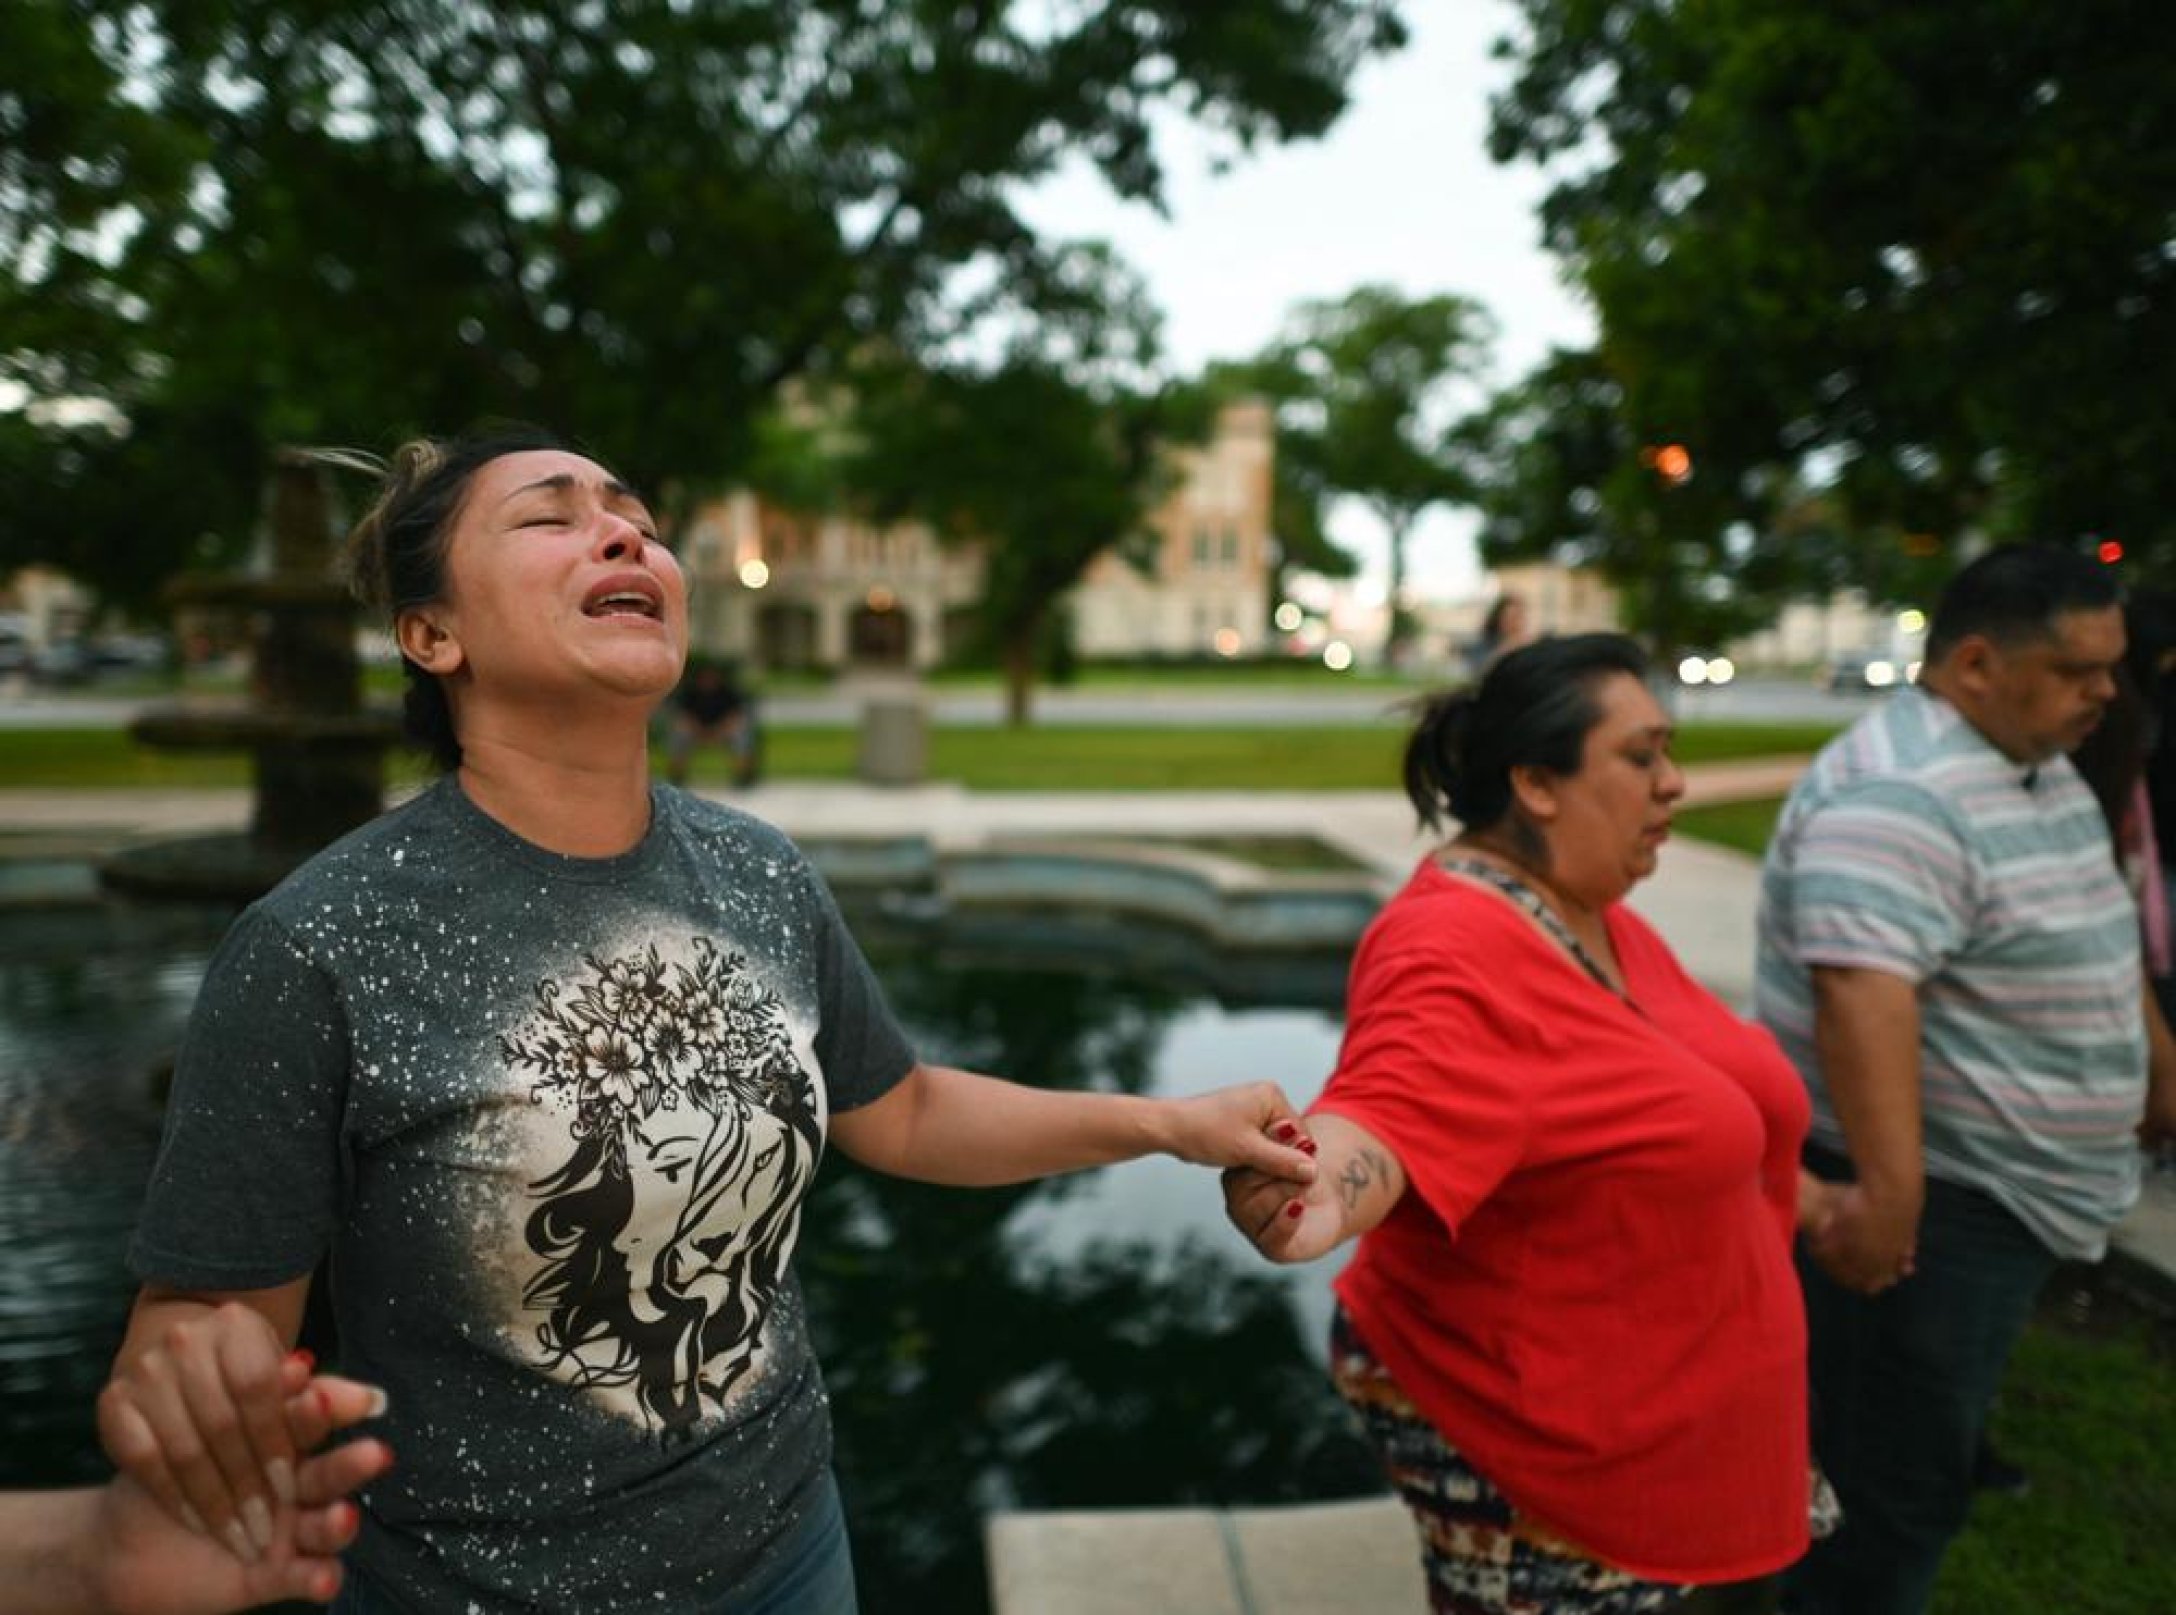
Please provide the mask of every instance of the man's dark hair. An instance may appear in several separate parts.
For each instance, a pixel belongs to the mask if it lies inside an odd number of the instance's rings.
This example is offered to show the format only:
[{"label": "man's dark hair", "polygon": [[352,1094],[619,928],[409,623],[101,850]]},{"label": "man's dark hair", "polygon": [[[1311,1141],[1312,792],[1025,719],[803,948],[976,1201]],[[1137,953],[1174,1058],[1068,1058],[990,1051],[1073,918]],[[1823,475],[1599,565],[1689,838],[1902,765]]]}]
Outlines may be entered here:
[{"label": "man's dark hair", "polygon": [[2111,569],[2081,554],[2049,546],[2019,544],[1997,548],[1970,563],[1949,580],[1934,610],[1924,653],[1928,662],[1938,662],[1965,637],[1977,634],[2005,647],[2053,636],[2056,618],[2068,612],[2101,610],[2121,604],[2121,590]]}]

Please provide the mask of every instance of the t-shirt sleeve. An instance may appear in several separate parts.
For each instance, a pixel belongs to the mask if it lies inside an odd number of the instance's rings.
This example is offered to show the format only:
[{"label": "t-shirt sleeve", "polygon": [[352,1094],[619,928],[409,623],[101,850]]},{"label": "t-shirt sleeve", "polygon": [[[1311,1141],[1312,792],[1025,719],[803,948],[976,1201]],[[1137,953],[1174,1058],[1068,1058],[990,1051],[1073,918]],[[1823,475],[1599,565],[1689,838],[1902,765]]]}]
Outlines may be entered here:
[{"label": "t-shirt sleeve", "polygon": [[215,953],[180,1046],[162,1139],[128,1261],[146,1282],[193,1289],[258,1289],[282,1284],[311,1272],[332,1238],[343,1192],[341,1129],[347,1094],[350,1046],[345,1019],[331,982],[272,917],[254,908],[238,919]]},{"label": "t-shirt sleeve", "polygon": [[1531,1020],[1509,1001],[1510,993],[1483,980],[1476,960],[1454,956],[1440,947],[1409,944],[1362,948],[1351,982],[1347,1027],[1337,1068],[1313,1109],[1340,1115],[1366,1128],[1395,1153],[1411,1187],[1452,1232],[1520,1163],[1529,1141],[1532,1077],[1538,1055]]},{"label": "t-shirt sleeve", "polygon": [[1970,938],[1975,885],[1971,858],[1942,804],[1926,791],[1899,781],[1877,780],[1857,784],[1815,810],[1797,831],[1793,869],[1791,923],[1796,953],[1807,965],[1876,969],[1919,983],[1936,973]]},{"label": "t-shirt sleeve", "polygon": [[804,862],[803,871],[815,920],[819,1002],[815,1051],[825,1077],[831,1111],[854,1109],[880,1098],[907,1075],[916,1062],[915,1053],[891,1011],[880,986],[820,876]]}]

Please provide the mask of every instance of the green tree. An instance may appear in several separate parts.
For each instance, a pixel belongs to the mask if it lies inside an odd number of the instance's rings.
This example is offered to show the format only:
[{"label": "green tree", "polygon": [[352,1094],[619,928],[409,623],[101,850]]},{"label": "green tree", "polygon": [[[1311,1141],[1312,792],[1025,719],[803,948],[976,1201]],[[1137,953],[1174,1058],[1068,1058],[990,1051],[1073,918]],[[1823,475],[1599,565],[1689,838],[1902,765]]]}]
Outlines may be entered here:
[{"label": "green tree", "polygon": [[1342,494],[1359,499],[1381,523],[1389,540],[1391,625],[1386,654],[1395,660],[1412,629],[1405,605],[1407,546],[1414,523],[1441,504],[1471,502],[1476,485],[1457,451],[1458,392],[1475,381],[1486,363],[1493,328],[1483,310],[1465,298],[1443,295],[1411,300],[1390,288],[1367,285],[1338,300],[1307,303],[1294,312],[1285,333],[1255,364],[1256,379],[1278,408],[1278,455],[1292,486],[1312,492],[1318,510],[1321,498]]},{"label": "green tree", "polygon": [[1751,526],[1732,521],[1738,501],[1708,476],[1684,443],[1658,429],[1643,430],[1630,411],[1626,388],[1599,352],[1559,352],[1459,427],[1459,446],[1474,479],[1482,520],[1478,543],[1485,562],[1544,558],[1598,570],[1618,592],[1627,626],[1644,633],[1665,665],[1683,648],[1715,644],[1759,624],[1762,603],[1728,581],[1733,562],[1753,543]]},{"label": "green tree", "polygon": [[1821,494],[1879,582],[1934,564],[1966,533],[2067,538],[2117,532],[2163,567],[2176,561],[2176,465],[2158,443],[2160,378],[2176,358],[2176,106],[2159,89],[2176,69],[2176,29],[2146,0],[1965,0],[1938,7],[1766,0],[1518,0],[1525,27],[1507,46],[1518,73],[1495,107],[1494,153],[1544,164],[1555,183],[1543,210],[1548,238],[1594,298],[1605,352],[1634,421],[1677,420],[1702,474],[1735,492],[1748,520],[1788,486]]},{"label": "green tree", "polygon": [[95,583],[124,593],[196,551],[207,530],[233,544],[271,446],[283,440],[373,442],[486,414],[519,415],[578,431],[646,487],[731,478],[752,448],[752,424],[787,378],[825,375],[871,345],[938,352],[991,310],[961,286],[992,286],[1027,319],[1061,272],[1012,204],[1019,187],[1079,152],[1125,197],[1154,203],[1162,191],[1153,122],[1176,112],[1213,124],[1235,149],[1322,132],[1340,112],[1357,63],[1404,40],[1392,0],[1120,0],[1056,8],[1015,0],[959,5],[917,0],[222,0],[22,0],[0,36],[0,406],[19,401],[0,431],[0,563],[47,556],[63,530]]},{"label": "green tree", "polygon": [[839,480],[874,522],[920,518],[946,542],[973,542],[985,552],[986,568],[979,617],[1004,669],[1009,723],[1026,725],[1040,656],[1062,598],[1099,553],[1131,548],[1152,505],[1170,485],[1162,391],[1147,380],[1155,352],[1157,319],[1137,281],[1098,248],[1073,254],[1063,298],[1051,301],[1049,317],[1017,334],[994,362],[891,359],[863,362],[852,375],[853,444]]}]

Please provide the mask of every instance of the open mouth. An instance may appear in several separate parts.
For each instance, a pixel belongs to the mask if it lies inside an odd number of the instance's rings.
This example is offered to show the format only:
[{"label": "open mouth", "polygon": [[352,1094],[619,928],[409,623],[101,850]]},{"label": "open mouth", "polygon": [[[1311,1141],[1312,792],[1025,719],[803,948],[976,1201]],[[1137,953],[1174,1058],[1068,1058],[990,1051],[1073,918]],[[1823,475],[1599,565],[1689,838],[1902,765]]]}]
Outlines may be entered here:
[{"label": "open mouth", "polygon": [[585,602],[583,609],[585,615],[595,618],[622,617],[637,617],[648,620],[659,620],[662,616],[662,603],[658,596],[648,591],[635,588],[614,588],[596,595]]}]

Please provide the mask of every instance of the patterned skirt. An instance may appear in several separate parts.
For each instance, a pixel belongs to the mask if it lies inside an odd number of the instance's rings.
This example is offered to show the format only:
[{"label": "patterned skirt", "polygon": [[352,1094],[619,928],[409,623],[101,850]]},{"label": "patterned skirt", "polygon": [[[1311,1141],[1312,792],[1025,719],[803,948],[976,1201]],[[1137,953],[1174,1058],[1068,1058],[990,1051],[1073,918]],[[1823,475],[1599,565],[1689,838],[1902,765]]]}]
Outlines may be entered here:
[{"label": "patterned skirt", "polygon": [[1340,1395],[1358,1412],[1397,1492],[1418,1521],[1432,1610],[1438,1615],[1641,1615],[1680,1608],[1693,1588],[1644,1580],[1602,1563],[1520,1512],[1449,1445],[1391,1378],[1338,1307],[1331,1333],[1331,1370]]}]

